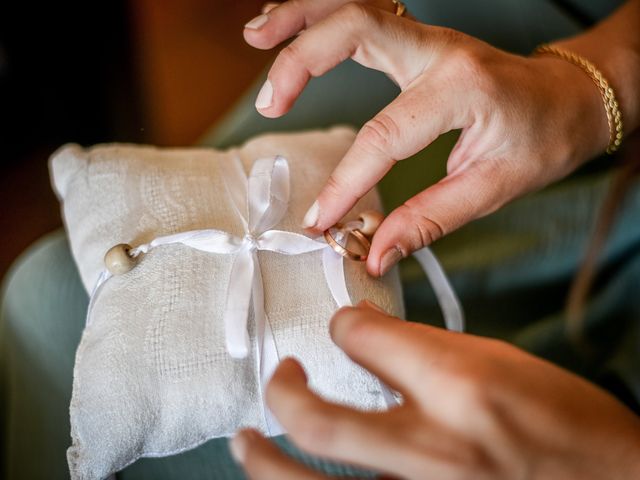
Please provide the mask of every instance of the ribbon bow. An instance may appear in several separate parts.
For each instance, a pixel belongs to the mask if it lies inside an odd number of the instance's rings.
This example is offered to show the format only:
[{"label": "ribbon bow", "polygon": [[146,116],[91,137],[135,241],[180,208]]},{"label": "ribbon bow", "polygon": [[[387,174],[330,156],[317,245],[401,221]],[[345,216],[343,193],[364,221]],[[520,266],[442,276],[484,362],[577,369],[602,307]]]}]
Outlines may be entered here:
[{"label": "ribbon bow", "polygon": [[250,349],[250,342],[247,330],[247,321],[252,297],[259,338],[263,335],[265,320],[263,285],[257,253],[260,249],[287,255],[296,255],[315,251],[326,248],[327,244],[293,232],[272,229],[284,216],[288,208],[290,189],[289,168],[287,160],[280,156],[255,160],[248,180],[238,159],[222,163],[225,185],[234,208],[242,223],[245,234],[241,239],[227,232],[212,229],[186,232],[157,238],[148,244],[141,245],[131,251],[134,256],[161,245],[180,243],[193,248],[210,253],[235,255],[229,280],[224,317],[226,344],[229,354],[235,358],[246,358]]},{"label": "ribbon bow", "polygon": [[[246,233],[235,250],[235,257],[230,276],[224,315],[227,351],[235,358],[244,358],[248,353],[250,343],[247,330],[247,323],[250,301],[252,297],[259,337],[265,321],[263,286],[257,251],[265,250],[287,255],[296,255],[316,251],[327,247],[326,243],[317,241],[297,233],[271,229],[281,221],[288,208],[290,191],[289,164],[282,156],[273,158],[263,158],[255,161],[247,181],[239,161],[226,163],[225,184]],[[251,285],[250,289],[245,287]]]}]

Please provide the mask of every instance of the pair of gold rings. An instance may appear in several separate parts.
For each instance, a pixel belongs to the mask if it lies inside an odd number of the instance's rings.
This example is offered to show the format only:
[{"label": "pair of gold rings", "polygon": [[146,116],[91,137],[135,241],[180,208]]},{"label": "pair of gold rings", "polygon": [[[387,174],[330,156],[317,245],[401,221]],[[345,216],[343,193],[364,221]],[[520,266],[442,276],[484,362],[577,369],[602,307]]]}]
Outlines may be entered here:
[{"label": "pair of gold rings", "polygon": [[[340,255],[351,260],[360,261],[366,261],[371,244],[367,237],[358,229],[353,229],[347,230],[347,234],[352,236],[360,245],[363,249],[365,253],[361,254],[350,250],[340,244],[331,234],[330,229],[327,229],[324,233],[324,237],[328,244]],[[337,223],[334,228],[338,230],[342,229],[344,227],[342,223]]]}]

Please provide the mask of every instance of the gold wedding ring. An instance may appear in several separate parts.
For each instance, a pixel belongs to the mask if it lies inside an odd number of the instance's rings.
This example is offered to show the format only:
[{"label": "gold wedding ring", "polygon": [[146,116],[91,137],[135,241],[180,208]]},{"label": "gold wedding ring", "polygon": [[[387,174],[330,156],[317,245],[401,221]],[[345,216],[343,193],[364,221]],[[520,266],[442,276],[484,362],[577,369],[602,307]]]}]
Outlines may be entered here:
[{"label": "gold wedding ring", "polygon": [[[363,233],[356,229],[352,230],[348,230],[347,234],[352,235],[364,249],[365,253],[361,254],[351,251],[339,244],[331,234],[328,228],[324,233],[324,237],[328,244],[340,255],[351,260],[360,261],[366,261],[370,247],[371,246],[369,241]],[[337,223],[334,228],[339,229],[343,228],[343,224]]]},{"label": "gold wedding ring", "polygon": [[396,8],[395,15],[398,16],[402,16],[405,14],[406,10],[406,6],[402,1],[398,0],[392,0],[392,2],[395,6]]}]

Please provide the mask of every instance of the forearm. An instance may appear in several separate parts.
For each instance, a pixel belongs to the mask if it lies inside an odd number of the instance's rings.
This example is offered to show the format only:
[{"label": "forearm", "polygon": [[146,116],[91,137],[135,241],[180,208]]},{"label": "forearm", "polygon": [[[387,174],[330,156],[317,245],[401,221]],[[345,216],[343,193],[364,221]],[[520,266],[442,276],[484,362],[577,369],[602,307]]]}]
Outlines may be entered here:
[{"label": "forearm", "polygon": [[[593,63],[603,74],[614,90],[619,103],[623,118],[625,136],[640,126],[640,0],[629,0],[609,17],[591,29],[580,35],[553,43],[557,46],[573,52],[584,57]],[[595,95],[598,91],[594,89]]]}]

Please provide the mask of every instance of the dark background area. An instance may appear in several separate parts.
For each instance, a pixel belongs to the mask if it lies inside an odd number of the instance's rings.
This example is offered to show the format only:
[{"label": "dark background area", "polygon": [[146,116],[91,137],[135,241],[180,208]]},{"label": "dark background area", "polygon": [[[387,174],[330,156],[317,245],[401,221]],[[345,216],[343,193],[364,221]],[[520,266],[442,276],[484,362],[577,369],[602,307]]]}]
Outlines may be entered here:
[{"label": "dark background area", "polygon": [[4,275],[14,258],[40,236],[61,226],[59,206],[50,186],[47,164],[49,155],[62,144],[72,142],[88,145],[110,141],[151,143],[162,145],[190,145],[229,108],[270,60],[272,53],[255,51],[242,40],[242,25],[259,12],[260,1],[204,0],[112,0],[108,2],[5,2],[0,8],[0,188],[0,278]]},{"label": "dark background area", "polygon": [[14,257],[36,238],[60,225],[57,202],[49,186],[47,158],[56,147],[71,140],[86,144],[113,139],[140,140],[134,125],[140,122],[140,113],[133,82],[129,36],[131,31],[124,1],[113,1],[101,8],[90,2],[81,3],[43,2],[35,5],[30,2],[9,2],[5,3],[0,14],[0,143],[2,173],[0,187],[2,245],[0,257],[0,276],[4,272]]}]

